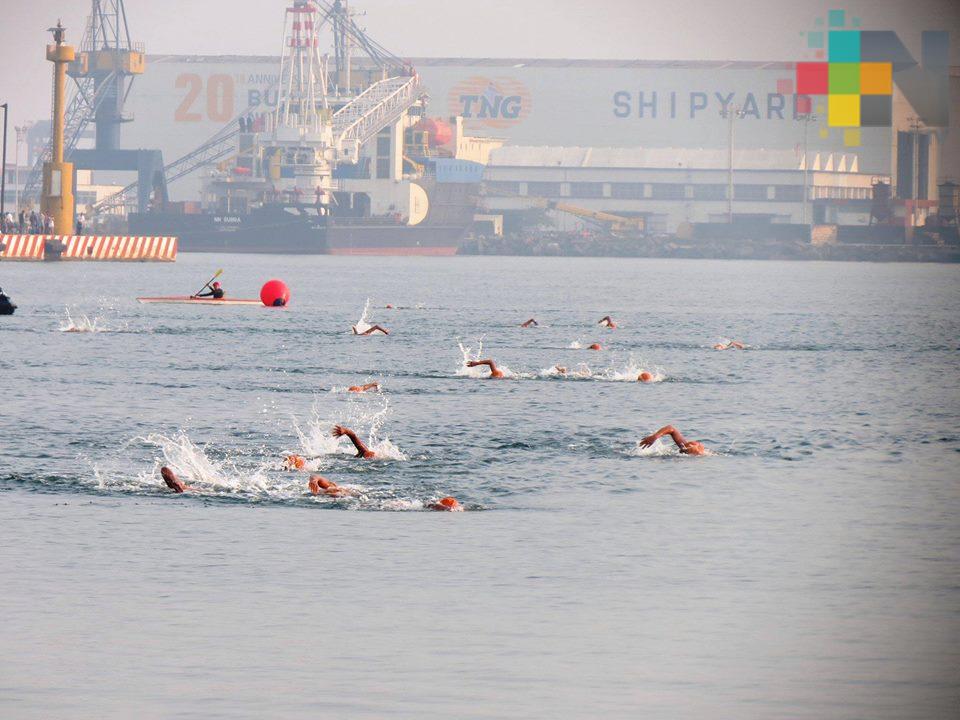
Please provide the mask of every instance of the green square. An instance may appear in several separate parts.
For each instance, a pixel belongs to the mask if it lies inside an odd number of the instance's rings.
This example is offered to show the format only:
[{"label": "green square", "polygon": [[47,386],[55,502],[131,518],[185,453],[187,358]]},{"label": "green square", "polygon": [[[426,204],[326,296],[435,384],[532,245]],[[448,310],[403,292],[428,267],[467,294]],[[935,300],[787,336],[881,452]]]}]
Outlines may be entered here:
[{"label": "green square", "polygon": [[844,27],[845,23],[845,10],[830,10],[828,13],[828,20],[830,27]]},{"label": "green square", "polygon": [[824,48],[824,33],[821,31],[813,31],[807,33],[807,44],[808,48]]},{"label": "green square", "polygon": [[842,94],[846,95],[855,94],[859,94],[860,88],[860,67],[859,63],[828,63],[829,87],[829,94]]}]

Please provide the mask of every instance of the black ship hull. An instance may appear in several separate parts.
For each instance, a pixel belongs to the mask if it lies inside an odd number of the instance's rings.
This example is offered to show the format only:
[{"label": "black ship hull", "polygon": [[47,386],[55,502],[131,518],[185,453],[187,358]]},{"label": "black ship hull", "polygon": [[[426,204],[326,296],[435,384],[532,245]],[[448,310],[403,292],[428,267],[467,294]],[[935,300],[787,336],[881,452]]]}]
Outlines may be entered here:
[{"label": "black ship hull", "polygon": [[179,252],[368,255],[405,255],[446,256],[456,254],[465,227],[458,224],[410,226],[373,218],[332,218],[326,215],[317,215],[313,207],[263,207],[247,215],[202,213],[198,214],[162,213],[131,214],[128,221],[130,234],[177,236]]}]

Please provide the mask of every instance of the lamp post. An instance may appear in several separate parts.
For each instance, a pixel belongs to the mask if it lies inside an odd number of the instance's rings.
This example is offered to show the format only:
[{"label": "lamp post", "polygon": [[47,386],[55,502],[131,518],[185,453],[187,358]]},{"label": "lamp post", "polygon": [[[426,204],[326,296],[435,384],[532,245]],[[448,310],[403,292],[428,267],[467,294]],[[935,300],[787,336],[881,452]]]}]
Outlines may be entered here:
[{"label": "lamp post", "polygon": [[2,107],[4,112],[3,132],[2,153],[2,160],[0,160],[2,164],[2,174],[0,174],[0,216],[5,216],[5,190],[6,168],[7,135],[8,113],[8,103],[3,103],[0,107]]},{"label": "lamp post", "polygon": [[[803,195],[801,211],[801,224],[808,224],[808,212],[810,196],[809,185],[809,168],[808,145],[808,127],[810,122],[818,120],[817,115],[810,113],[806,113],[800,117],[804,129],[803,134],[803,167],[804,171],[803,180]],[[810,222],[812,225],[812,217],[810,217]]]},{"label": "lamp post", "polygon": [[19,193],[20,189],[19,174],[19,148],[21,144],[27,141],[27,134],[29,127],[25,125],[21,126],[15,126],[16,139],[15,150],[15,202],[16,210],[19,211],[20,207],[20,200]]},{"label": "lamp post", "polygon": [[744,113],[738,105],[732,105],[720,111],[720,115],[729,120],[728,127],[728,183],[727,191],[728,213],[728,222],[733,224],[733,201],[734,195],[733,172],[734,132],[734,123],[735,119],[744,117]]}]

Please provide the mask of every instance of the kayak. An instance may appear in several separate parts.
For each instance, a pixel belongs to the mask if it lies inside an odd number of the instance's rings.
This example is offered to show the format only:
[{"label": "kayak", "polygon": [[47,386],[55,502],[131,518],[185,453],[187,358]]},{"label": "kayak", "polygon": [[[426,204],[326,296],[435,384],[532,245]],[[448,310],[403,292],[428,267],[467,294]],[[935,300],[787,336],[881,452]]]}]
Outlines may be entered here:
[{"label": "kayak", "polygon": [[211,297],[203,298],[195,298],[188,296],[164,296],[160,297],[140,297],[136,298],[138,302],[143,303],[191,304],[204,305],[258,305],[263,306],[262,300],[256,299],[248,299],[228,298],[216,299]]}]

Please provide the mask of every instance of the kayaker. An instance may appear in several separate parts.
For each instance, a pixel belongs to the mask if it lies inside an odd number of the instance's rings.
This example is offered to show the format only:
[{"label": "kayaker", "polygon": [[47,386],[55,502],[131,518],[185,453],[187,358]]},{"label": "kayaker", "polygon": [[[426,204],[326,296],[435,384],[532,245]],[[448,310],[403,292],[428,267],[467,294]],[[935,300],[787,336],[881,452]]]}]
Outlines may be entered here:
[{"label": "kayaker", "polygon": [[214,299],[224,299],[225,293],[221,286],[220,281],[215,281],[210,288],[209,292],[201,293],[194,296],[196,298],[212,297]]}]

